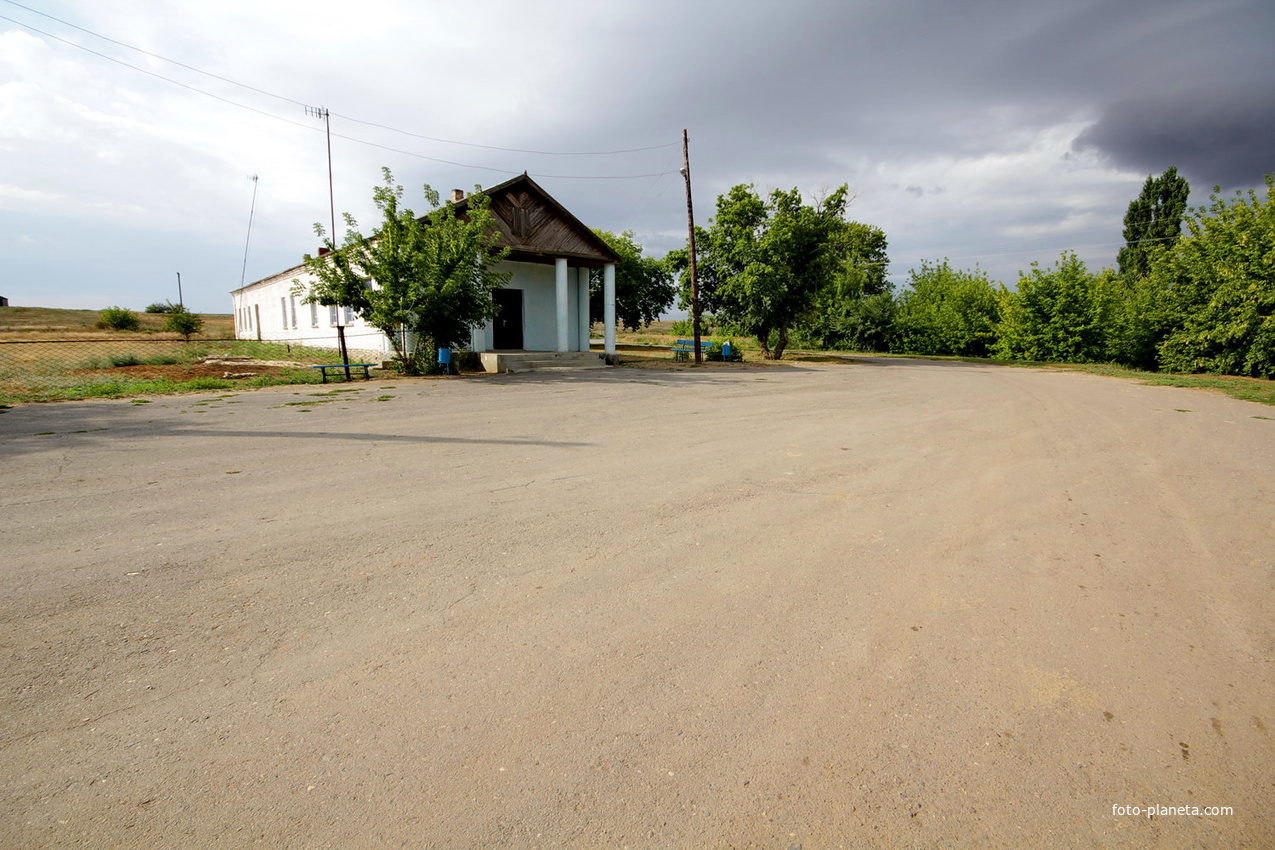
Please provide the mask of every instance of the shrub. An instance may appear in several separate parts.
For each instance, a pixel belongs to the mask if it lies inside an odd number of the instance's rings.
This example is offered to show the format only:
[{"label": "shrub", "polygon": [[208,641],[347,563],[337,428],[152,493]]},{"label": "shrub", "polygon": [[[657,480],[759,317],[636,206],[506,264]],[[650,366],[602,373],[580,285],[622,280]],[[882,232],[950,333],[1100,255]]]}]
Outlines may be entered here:
[{"label": "shrub", "polygon": [[156,366],[169,365],[178,365],[181,361],[177,356],[169,354],[161,354],[147,358],[143,361],[144,365]]},{"label": "shrub", "polygon": [[125,331],[136,331],[140,329],[140,319],[131,311],[121,307],[113,306],[102,310],[96,326],[103,329],[111,329]]},{"label": "shrub", "polygon": [[726,362],[744,362],[743,349],[730,340],[731,346],[729,356],[723,357],[724,341],[712,341],[705,344],[702,340],[702,355],[705,360],[714,360]]},{"label": "shrub", "polygon": [[897,309],[889,307],[889,314],[895,320],[898,337],[896,347],[902,352],[931,355],[986,356],[996,340],[999,311],[997,292],[984,272],[978,269],[967,271],[953,269],[946,260],[935,263],[922,260],[920,268],[911,270],[908,287],[898,296]]},{"label": "shrub", "polygon": [[164,326],[164,330],[180,334],[188,341],[192,335],[200,333],[204,323],[202,317],[179,307],[174,307]]},{"label": "shrub", "polygon": [[1005,358],[1079,363],[1104,361],[1108,350],[1107,336],[1118,301],[1113,288],[1113,274],[1105,271],[1096,275],[1089,273],[1082,261],[1072,253],[1064,253],[1059,262],[1048,270],[1033,262],[1030,272],[1020,278],[1017,294],[1003,294],[1003,308],[996,353]]},{"label": "shrub", "polygon": [[149,314],[165,314],[173,312],[175,306],[170,302],[156,302],[149,305],[145,308],[145,312]]},{"label": "shrub", "polygon": [[109,362],[112,367],[122,367],[142,365],[143,361],[137,354],[129,353],[130,354],[112,355],[108,358]]},{"label": "shrub", "polygon": [[[692,337],[694,333],[693,324],[690,319],[674,321],[671,326],[671,333],[675,335],[687,337]],[[701,315],[700,327],[701,331],[701,337],[713,333],[712,316]]]}]

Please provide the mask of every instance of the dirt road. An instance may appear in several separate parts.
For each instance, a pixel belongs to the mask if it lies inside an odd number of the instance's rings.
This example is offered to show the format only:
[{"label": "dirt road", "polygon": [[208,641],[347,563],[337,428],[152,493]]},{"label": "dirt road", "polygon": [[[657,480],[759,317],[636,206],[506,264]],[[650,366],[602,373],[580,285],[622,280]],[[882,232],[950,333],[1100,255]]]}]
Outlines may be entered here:
[{"label": "dirt road", "polygon": [[[917,361],[860,360],[850,365],[373,382],[321,397],[302,387],[217,396],[21,407],[0,413],[0,846],[207,848],[753,847],[768,848],[1270,847],[1275,841],[1275,422],[1270,408],[1204,393],[1079,374]],[[1196,807],[1201,814],[1128,812],[1115,807]]]}]

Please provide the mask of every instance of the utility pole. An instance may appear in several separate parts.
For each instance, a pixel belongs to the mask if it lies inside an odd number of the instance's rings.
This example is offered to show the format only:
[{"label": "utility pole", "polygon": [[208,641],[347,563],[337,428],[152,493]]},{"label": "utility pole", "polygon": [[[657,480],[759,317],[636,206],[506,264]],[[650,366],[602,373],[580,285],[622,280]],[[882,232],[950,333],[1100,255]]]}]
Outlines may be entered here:
[{"label": "utility pole", "polygon": [[[306,106],[307,115],[323,118],[326,130],[329,184],[331,230],[329,236],[333,251],[337,248],[332,158],[331,150],[330,111],[325,107],[314,107]],[[345,373],[347,381],[352,380],[349,368],[349,360],[345,336],[345,329],[343,321],[344,309],[342,305],[337,305],[337,329],[339,348],[342,359],[342,363],[346,365]]]},{"label": "utility pole", "polygon": [[685,128],[682,133],[683,151],[683,165],[681,172],[685,179],[688,224],[689,268],[694,344],[694,357],[697,364],[702,364],[700,312],[696,267],[696,254],[688,140],[688,133]]},{"label": "utility pole", "polygon": [[176,273],[177,278],[177,282],[179,290],[179,304],[184,310],[184,301],[182,293],[182,287],[180,271]]}]

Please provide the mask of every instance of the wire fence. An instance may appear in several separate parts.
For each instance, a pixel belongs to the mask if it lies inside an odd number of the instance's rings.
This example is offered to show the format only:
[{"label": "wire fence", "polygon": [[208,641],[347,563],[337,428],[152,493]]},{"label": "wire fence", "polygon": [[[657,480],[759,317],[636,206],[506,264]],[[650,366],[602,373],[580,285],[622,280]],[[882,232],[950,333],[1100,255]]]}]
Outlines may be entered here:
[{"label": "wire fence", "polygon": [[[312,365],[341,363],[340,355],[334,348],[233,339],[208,339],[99,337],[75,339],[0,340],[0,400],[32,401],[124,395],[171,389],[183,384],[187,389],[222,389],[238,385],[259,386],[275,383],[306,383],[320,379]],[[384,355],[377,350],[349,348],[349,361],[380,363]]]}]

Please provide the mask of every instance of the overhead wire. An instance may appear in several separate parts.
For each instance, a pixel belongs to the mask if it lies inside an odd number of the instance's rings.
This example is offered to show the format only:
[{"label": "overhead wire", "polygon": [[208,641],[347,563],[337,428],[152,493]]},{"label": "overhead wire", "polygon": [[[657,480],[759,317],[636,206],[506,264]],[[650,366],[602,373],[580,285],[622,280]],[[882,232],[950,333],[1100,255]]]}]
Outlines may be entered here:
[{"label": "overhead wire", "polygon": [[[331,111],[332,116],[348,121],[433,142],[504,152],[551,156],[598,156],[627,154],[677,146],[677,142],[606,151],[546,151],[531,149],[511,148],[435,137]],[[2,1],[116,45],[246,90],[303,107],[310,105],[299,100],[232,79],[118,40],[17,2],[13,0]],[[185,85],[165,77],[97,52],[65,39],[60,38],[19,21],[0,15],[0,19],[6,20],[64,43],[170,82]]]},{"label": "overhead wire", "polygon": [[[284,117],[222,96],[166,76],[92,49],[20,21],[0,14],[0,20],[7,20],[24,28],[106,60],[174,85],[226,104],[278,121],[318,133],[324,133],[319,127]],[[499,168],[444,159],[400,148],[392,148],[386,145],[340,133],[332,133],[337,138],[403,155],[460,168],[469,168],[475,171],[491,171],[508,175],[518,175],[518,168]],[[642,173],[638,175],[552,175],[536,171],[534,176],[550,178],[554,180],[644,180],[649,177],[661,177],[671,172]],[[8,4],[12,0],[3,0]]]}]

